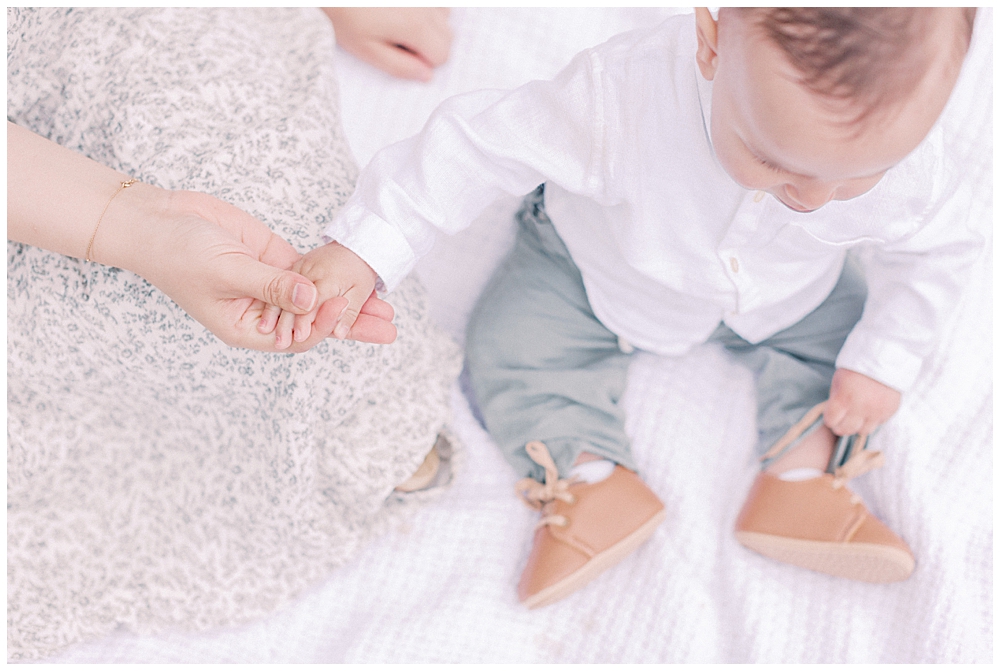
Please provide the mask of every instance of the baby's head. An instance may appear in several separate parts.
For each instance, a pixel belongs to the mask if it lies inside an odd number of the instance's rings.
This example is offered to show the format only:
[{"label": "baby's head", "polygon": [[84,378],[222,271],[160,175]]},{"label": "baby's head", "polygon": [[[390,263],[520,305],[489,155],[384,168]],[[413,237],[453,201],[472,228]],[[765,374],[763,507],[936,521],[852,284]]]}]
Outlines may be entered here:
[{"label": "baby's head", "polygon": [[716,21],[706,9],[697,9],[698,64],[703,76],[713,82],[711,130],[714,147],[721,164],[735,181],[747,188],[768,191],[794,211],[812,211],[832,200],[848,200],[866,192],[920,143],[941,113],[957,79],[970,41],[974,11],[958,8],[803,8],[722,9]]}]

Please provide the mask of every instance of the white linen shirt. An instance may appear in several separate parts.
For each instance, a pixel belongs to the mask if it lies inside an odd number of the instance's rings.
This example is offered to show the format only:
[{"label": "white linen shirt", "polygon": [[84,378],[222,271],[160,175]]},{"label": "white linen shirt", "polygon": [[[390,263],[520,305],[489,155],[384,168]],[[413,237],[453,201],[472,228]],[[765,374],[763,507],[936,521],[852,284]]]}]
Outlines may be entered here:
[{"label": "white linen shirt", "polygon": [[867,193],[850,201],[834,201],[811,213],[794,213],[774,198],[738,186],[717,162],[710,137],[711,84],[698,73],[693,15],[676,16],[653,28],[626,33],[578,55],[553,81],[534,81],[512,91],[485,90],[452,97],[437,109],[419,135],[381,150],[361,173],[356,192],[324,233],[364,258],[390,292],[431,246],[437,230],[452,234],[463,228],[500,195],[524,195],[545,181],[545,209],[580,270],[594,313],[609,329],[637,348],[675,356],[706,340],[721,321],[753,344],[797,322],[822,302],[838,280],[848,248],[865,243],[874,247],[867,277],[869,292],[863,316],[846,341],[836,363],[902,391],[910,387],[961,291],[968,269],[984,242],[968,221],[971,189],[962,175],[967,156],[989,128],[984,94],[991,89],[992,14],[979,10],[971,47],[946,110],[920,145]]}]

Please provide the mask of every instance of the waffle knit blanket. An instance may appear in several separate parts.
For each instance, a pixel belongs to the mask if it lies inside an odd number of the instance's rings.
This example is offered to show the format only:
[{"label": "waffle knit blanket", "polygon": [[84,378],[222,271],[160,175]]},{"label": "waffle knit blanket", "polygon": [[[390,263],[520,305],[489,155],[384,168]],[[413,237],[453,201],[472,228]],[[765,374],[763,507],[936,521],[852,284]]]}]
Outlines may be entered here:
[{"label": "waffle knit blanket", "polygon": [[[992,660],[992,490],[992,252],[981,258],[959,310],[898,413],[872,441],[887,455],[887,466],[852,483],[873,511],[911,544],[918,563],[909,581],[888,585],[858,584],[775,563],[742,549],[731,535],[734,520],[758,468],[752,453],[755,436],[752,376],[715,347],[702,347],[679,359],[639,354],[632,365],[624,403],[640,471],[667,506],[668,519],[644,547],[567,600],[534,612],[518,606],[514,592],[536,517],[513,497],[514,476],[472,414],[459,388],[452,391],[456,431],[467,446],[466,469],[444,496],[377,541],[293,605],[251,625],[197,635],[167,633],[154,637],[116,636],[70,650],[52,661],[275,662],[986,662]],[[362,166],[378,148],[418,131],[435,105],[449,95],[481,87],[512,87],[534,78],[553,76],[575,53],[620,31],[648,25],[673,11],[652,9],[471,9],[452,12],[456,38],[450,61],[428,86],[392,80],[341,52],[339,59],[345,129]],[[439,242],[416,270],[430,293],[432,315],[459,339],[473,301],[513,239],[515,201],[497,202],[471,229]],[[980,166],[970,166],[979,196],[973,216],[989,237],[992,219],[992,139],[986,134]]]}]

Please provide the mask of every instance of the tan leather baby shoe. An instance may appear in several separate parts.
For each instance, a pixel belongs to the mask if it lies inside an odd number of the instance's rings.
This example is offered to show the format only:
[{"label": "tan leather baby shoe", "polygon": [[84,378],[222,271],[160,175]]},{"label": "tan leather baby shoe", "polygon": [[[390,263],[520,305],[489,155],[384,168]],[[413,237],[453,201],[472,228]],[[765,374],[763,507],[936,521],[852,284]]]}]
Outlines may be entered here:
[{"label": "tan leather baby shoe", "polygon": [[648,539],[666,516],[663,504],[634,472],[617,464],[607,479],[591,484],[561,479],[544,443],[534,441],[526,445],[529,456],[545,469],[545,484],[526,478],[518,483],[518,492],[528,505],[542,512],[542,517],[536,526],[533,546],[518,586],[518,598],[531,609],[544,606],[566,597],[624,558]]},{"label": "tan leather baby shoe", "polygon": [[735,534],[738,541],[749,549],[777,560],[827,574],[873,583],[904,581],[912,572],[916,563],[908,545],[870,513],[860,498],[845,486],[849,479],[882,465],[881,453],[863,449],[865,438],[861,438],[848,460],[831,473],[803,481],[784,481],[764,471],[756,478],[737,520]]},{"label": "tan leather baby shoe", "polygon": [[426,488],[434,479],[440,466],[440,458],[436,450],[432,449],[418,468],[407,480],[395,487],[395,491],[406,493],[420,490]]},{"label": "tan leather baby shoe", "polygon": [[452,453],[451,443],[444,433],[441,433],[421,464],[415,472],[406,480],[395,487],[395,492],[406,493],[418,491],[443,484],[448,481],[449,475],[448,468],[442,469],[442,464],[448,462]]}]

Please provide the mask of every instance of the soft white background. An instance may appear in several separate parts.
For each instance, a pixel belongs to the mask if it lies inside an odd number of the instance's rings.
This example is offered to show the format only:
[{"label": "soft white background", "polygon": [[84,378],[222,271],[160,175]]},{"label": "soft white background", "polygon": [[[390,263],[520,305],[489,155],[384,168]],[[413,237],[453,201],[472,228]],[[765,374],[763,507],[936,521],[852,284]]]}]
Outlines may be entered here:
[{"label": "soft white background", "polygon": [[[142,639],[122,635],[72,648],[53,661],[110,662],[977,662],[992,660],[992,251],[982,258],[957,315],[896,417],[872,441],[887,454],[887,466],[855,482],[871,509],[910,543],[917,558],[916,573],[905,583],[872,587],[774,563],[742,549],[730,534],[737,513],[755,473],[753,380],[718,348],[705,346],[680,359],[637,354],[624,401],[635,453],[644,478],[666,503],[669,518],[643,548],[570,599],[535,612],[518,606],[514,592],[535,517],[512,495],[515,477],[476,422],[457,386],[454,393],[455,428],[467,446],[455,484],[407,525],[384,536],[294,604],[261,622],[238,629],[194,635],[177,633]],[[577,52],[623,30],[650,25],[678,10],[636,9],[471,9],[452,12],[455,40],[451,60],[428,86],[394,80],[339,52],[345,127],[360,165],[382,146],[418,131],[436,104],[454,93],[485,87],[510,88],[531,79],[551,77]],[[459,340],[472,302],[513,239],[515,201],[500,201],[465,233],[442,240],[416,270],[431,292],[435,318]],[[992,139],[985,138],[980,198],[974,215],[992,241]]]}]

